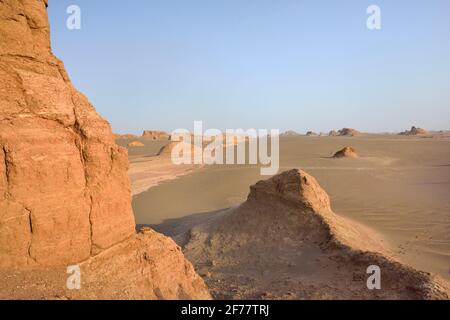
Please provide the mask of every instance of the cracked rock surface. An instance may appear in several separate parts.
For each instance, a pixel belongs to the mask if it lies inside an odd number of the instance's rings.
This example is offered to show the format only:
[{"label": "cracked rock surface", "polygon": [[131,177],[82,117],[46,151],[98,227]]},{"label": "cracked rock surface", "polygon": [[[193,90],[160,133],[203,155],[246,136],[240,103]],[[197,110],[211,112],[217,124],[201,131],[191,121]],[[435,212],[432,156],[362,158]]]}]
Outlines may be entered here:
[{"label": "cracked rock surface", "polygon": [[[108,252],[127,249],[121,253],[132,258],[151,244],[154,254],[151,258],[153,269],[152,280],[144,274],[138,285],[150,292],[157,287],[159,294],[135,297],[165,298],[190,297],[208,297],[207,289],[180,252],[168,239],[158,234],[151,234],[153,241],[139,240],[150,236],[144,234],[136,235],[134,218],[131,205],[130,183],[127,174],[128,162],[126,150],[116,145],[109,123],[100,117],[86,97],[77,91],[71,83],[62,63],[51,52],[46,0],[1,0],[0,5],[0,268],[2,276],[9,278],[8,282],[2,281],[0,292],[4,298],[11,292],[5,284],[27,286],[25,279],[38,269],[50,272],[49,279],[57,279],[50,274],[54,268],[82,262],[95,263],[95,259],[108,264],[107,272],[99,275],[100,266],[86,275],[95,286],[96,276],[103,277],[114,292],[114,279],[125,279],[131,270],[146,270],[150,267],[147,259],[133,259],[127,264],[118,263],[120,259],[111,256],[105,261]],[[164,270],[165,259],[179,263]],[[40,299],[52,294],[50,289],[39,294]],[[131,276],[129,286],[132,293],[133,282],[139,279]],[[14,282],[8,276],[8,271],[15,271]],[[64,286],[65,282],[57,282],[54,287]],[[28,290],[28,295],[34,297],[32,291]]]}]

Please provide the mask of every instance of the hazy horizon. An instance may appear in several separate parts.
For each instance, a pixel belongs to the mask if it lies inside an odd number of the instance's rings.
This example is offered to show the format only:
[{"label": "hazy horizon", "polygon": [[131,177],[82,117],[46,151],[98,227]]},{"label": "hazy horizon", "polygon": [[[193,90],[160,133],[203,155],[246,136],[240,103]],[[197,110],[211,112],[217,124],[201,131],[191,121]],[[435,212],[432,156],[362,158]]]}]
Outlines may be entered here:
[{"label": "hazy horizon", "polygon": [[[125,7],[122,1],[49,0],[49,10],[53,51],[63,61],[75,86],[84,93],[118,133],[140,133],[145,129],[159,129],[169,131],[179,128],[192,129],[194,120],[202,120],[206,128],[260,128],[317,132],[349,127],[368,132],[400,132],[414,125],[431,130],[450,130],[450,22],[447,18],[450,2],[443,0],[434,0],[420,3],[409,1],[344,1],[331,3],[327,1],[214,1],[130,1]],[[368,30],[366,26],[366,8],[373,3],[381,7],[382,30]],[[66,25],[66,8],[73,4],[81,6],[82,30],[67,30]]]}]

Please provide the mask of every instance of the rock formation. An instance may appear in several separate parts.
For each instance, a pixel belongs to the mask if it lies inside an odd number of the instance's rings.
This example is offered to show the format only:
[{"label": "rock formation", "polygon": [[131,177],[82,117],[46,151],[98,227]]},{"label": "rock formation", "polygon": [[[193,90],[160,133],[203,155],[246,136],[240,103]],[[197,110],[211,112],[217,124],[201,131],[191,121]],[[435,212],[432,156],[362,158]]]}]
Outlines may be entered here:
[{"label": "rock formation", "polygon": [[337,134],[339,136],[347,136],[351,137],[360,135],[361,133],[358,131],[354,129],[350,128],[344,128],[340,130],[339,130]]},{"label": "rock formation", "polygon": [[293,130],[289,130],[285,132],[280,135],[282,137],[292,137],[299,136],[301,135],[297,132]]},{"label": "rock formation", "polygon": [[153,140],[170,140],[170,135],[167,133],[163,131],[154,131],[146,130],[144,131],[143,132],[142,137],[147,138],[149,138]]},{"label": "rock formation", "polygon": [[318,136],[318,134],[312,131],[308,131],[306,134],[306,136]]},{"label": "rock formation", "polygon": [[115,139],[138,139],[139,137],[133,134],[114,134]]},{"label": "rock formation", "polygon": [[[447,299],[450,291],[448,283],[441,279],[399,263],[391,257],[391,253],[377,234],[366,227],[335,214],[331,209],[329,197],[314,178],[301,170],[293,169],[251,186],[247,201],[238,207],[210,214],[204,222],[175,237],[183,245],[186,256],[196,265],[199,272],[205,279],[215,297],[220,298],[274,299]],[[369,290],[367,286],[367,268],[373,265],[380,266],[382,274],[381,290]]]},{"label": "rock formation", "polygon": [[[1,297],[11,298],[19,287],[32,298],[35,284],[25,281],[39,270],[51,278],[46,288],[52,288],[53,268],[80,263],[97,266],[84,278],[105,282],[104,292],[119,288],[115,279],[127,280],[129,272],[143,272],[140,279],[129,278],[128,289],[144,286],[150,291],[163,292],[157,297],[208,297],[207,290],[180,252],[162,234],[136,235],[127,172],[128,162],[126,150],[115,144],[110,125],[99,116],[88,100],[73,87],[62,63],[51,53],[46,0],[2,0],[0,4],[0,282]],[[130,263],[124,265],[120,257],[110,253],[122,250]],[[39,297],[44,298],[54,293],[44,290]],[[167,269],[167,260],[179,263]],[[141,255],[146,252],[152,257],[146,259]],[[101,274],[100,269],[108,269],[109,273]],[[11,279],[10,272],[18,273]],[[58,284],[64,287],[65,281]],[[133,297],[132,293],[125,297]]]},{"label": "rock formation", "polygon": [[333,156],[335,158],[357,158],[358,156],[355,149],[351,147],[344,147],[344,148],[336,152]]},{"label": "rock formation", "polygon": [[335,130],[331,130],[328,135],[329,136],[337,136],[337,132]]},{"label": "rock formation", "polygon": [[429,134],[426,130],[421,128],[416,128],[414,125],[413,127],[412,125],[411,130],[407,130],[399,134],[402,135],[414,136],[419,135],[427,135]]},{"label": "rock formation", "polygon": [[128,143],[128,147],[143,147],[145,146],[144,143],[143,143],[139,141],[135,141]]}]

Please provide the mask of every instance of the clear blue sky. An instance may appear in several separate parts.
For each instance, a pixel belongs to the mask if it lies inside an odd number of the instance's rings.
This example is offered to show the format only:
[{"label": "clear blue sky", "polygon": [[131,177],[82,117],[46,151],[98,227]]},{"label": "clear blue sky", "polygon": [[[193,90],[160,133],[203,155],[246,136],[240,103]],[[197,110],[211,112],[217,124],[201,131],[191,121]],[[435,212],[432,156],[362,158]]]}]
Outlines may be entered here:
[{"label": "clear blue sky", "polygon": [[[450,0],[371,0],[308,0],[128,0],[49,0],[49,9],[53,50],[64,62],[72,80],[79,90],[86,94],[102,115],[109,120],[115,131],[140,133],[142,129],[161,129],[192,128],[194,120],[202,120],[208,128],[268,128],[323,131],[348,126],[367,131],[399,131],[415,125],[431,129],[450,129]],[[371,4],[380,5],[382,12],[382,30],[371,31],[366,28],[366,8]],[[71,31],[66,28],[66,9],[71,3],[81,7],[82,30]]]}]

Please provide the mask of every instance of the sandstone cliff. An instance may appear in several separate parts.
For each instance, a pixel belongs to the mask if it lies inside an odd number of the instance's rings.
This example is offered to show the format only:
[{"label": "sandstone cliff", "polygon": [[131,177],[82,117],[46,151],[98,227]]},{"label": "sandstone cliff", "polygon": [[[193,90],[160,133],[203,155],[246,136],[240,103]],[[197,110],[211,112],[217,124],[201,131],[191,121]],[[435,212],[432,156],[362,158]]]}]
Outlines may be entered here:
[{"label": "sandstone cliff", "polygon": [[[38,270],[77,263],[105,263],[109,272],[103,280],[113,284],[116,278],[122,278],[126,281],[128,271],[149,269],[149,262],[155,267],[153,279],[168,278],[162,283],[152,282],[147,289],[158,288],[162,292],[172,292],[168,297],[177,297],[177,289],[185,297],[208,297],[207,290],[179,251],[164,247],[167,241],[160,235],[152,235],[153,242],[137,241],[136,229],[131,205],[130,186],[127,174],[128,161],[126,150],[115,144],[110,125],[99,116],[88,100],[73,87],[61,62],[51,52],[46,0],[2,0],[0,4],[0,268],[3,276],[7,277],[7,270]],[[128,247],[128,255],[135,256],[149,245],[159,247],[150,261],[135,259],[133,264],[126,265],[114,270],[120,262],[112,255],[108,261],[96,257],[108,255],[111,250],[118,250],[118,244]],[[178,275],[170,274],[171,270],[163,268],[165,258],[180,262],[173,270],[177,270]],[[4,286],[6,279],[0,279],[2,297],[8,297],[9,289]],[[26,272],[15,278],[19,282],[27,277]],[[91,281],[95,282],[95,275],[102,276],[94,271]],[[26,288],[29,283],[19,283]]]}]

